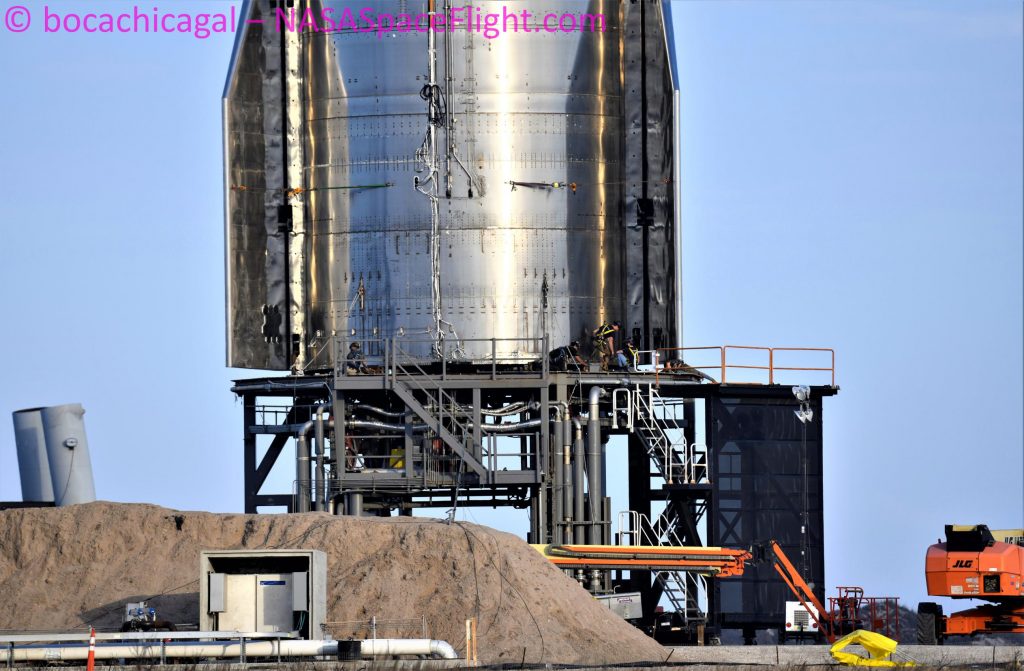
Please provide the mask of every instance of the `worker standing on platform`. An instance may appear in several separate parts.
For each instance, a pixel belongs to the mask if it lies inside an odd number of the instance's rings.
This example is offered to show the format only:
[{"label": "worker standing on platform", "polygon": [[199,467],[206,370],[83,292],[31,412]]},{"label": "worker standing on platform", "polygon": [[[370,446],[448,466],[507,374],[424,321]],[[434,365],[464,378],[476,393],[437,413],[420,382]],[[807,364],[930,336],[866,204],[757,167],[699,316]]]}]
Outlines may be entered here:
[{"label": "worker standing on platform", "polygon": [[620,330],[621,326],[620,322],[616,321],[610,324],[604,323],[592,332],[594,339],[595,352],[600,356],[601,365],[601,369],[607,371],[609,368],[609,361],[612,355],[616,352],[615,341],[615,334]]}]

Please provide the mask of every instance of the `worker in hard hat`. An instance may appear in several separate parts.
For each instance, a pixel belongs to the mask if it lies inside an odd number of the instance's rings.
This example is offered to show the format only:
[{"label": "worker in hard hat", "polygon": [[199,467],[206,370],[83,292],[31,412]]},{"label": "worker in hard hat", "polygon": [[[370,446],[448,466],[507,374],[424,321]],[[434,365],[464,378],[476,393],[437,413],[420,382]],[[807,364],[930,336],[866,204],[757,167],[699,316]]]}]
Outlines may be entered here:
[{"label": "worker in hard hat", "polygon": [[359,374],[367,374],[368,370],[365,364],[365,359],[361,351],[361,346],[357,341],[350,344],[350,350],[346,358],[346,374],[350,375]]},{"label": "worker in hard hat", "polygon": [[580,370],[581,367],[585,366],[585,362],[579,354],[580,344],[578,341],[572,341],[569,345],[563,346],[556,349],[549,353],[549,363],[550,369],[555,371]]},{"label": "worker in hard hat", "polygon": [[615,335],[620,330],[621,326],[620,322],[615,321],[610,324],[604,323],[592,332],[594,340],[595,353],[600,357],[601,365],[601,369],[605,371],[609,370],[609,364],[612,354],[616,352],[615,343]]}]

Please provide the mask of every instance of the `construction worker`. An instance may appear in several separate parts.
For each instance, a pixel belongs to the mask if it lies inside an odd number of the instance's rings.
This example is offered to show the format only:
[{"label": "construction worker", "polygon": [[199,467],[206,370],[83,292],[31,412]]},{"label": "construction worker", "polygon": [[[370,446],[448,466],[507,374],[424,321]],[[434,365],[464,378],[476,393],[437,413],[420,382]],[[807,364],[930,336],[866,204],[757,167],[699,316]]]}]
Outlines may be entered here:
[{"label": "construction worker", "polygon": [[599,355],[601,363],[601,369],[607,371],[609,367],[609,360],[616,351],[615,344],[615,334],[620,330],[621,326],[620,322],[616,321],[610,324],[604,323],[592,332],[594,340],[595,353]]},{"label": "construction worker", "polygon": [[366,374],[368,370],[365,364],[365,359],[362,354],[360,345],[357,341],[350,344],[350,350],[346,358],[346,374],[350,375],[357,374]]},{"label": "construction worker", "polygon": [[625,353],[628,364],[628,366],[634,369],[638,366],[639,360],[639,351],[631,338],[625,340]]},{"label": "construction worker", "polygon": [[549,365],[551,370],[562,371],[566,371],[572,368],[578,370],[585,365],[585,361],[580,357],[579,353],[580,343],[577,341],[572,341],[569,345],[560,347],[549,353]]}]

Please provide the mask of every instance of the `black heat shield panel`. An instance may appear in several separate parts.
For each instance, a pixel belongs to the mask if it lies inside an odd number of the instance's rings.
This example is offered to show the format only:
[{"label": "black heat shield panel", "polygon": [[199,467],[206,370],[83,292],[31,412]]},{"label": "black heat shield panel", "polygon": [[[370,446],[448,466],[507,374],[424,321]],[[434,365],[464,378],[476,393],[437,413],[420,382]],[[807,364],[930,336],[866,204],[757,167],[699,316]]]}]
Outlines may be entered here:
[{"label": "black heat shield panel", "polygon": [[[804,427],[794,413],[798,406],[795,400],[752,396],[740,398],[717,397],[708,399],[708,433],[713,450],[711,473],[713,488],[713,515],[709,545],[743,548],[774,539],[778,541],[797,569],[803,572],[801,553],[801,531],[804,494],[803,459],[806,454],[807,470],[808,550],[806,580],[814,585],[815,594],[821,599],[824,591],[823,492],[822,480],[821,397],[812,400],[814,419]],[[769,562],[747,567],[742,577],[715,580],[719,625],[725,628],[749,627],[776,628],[783,624],[786,600],[796,600]]]}]

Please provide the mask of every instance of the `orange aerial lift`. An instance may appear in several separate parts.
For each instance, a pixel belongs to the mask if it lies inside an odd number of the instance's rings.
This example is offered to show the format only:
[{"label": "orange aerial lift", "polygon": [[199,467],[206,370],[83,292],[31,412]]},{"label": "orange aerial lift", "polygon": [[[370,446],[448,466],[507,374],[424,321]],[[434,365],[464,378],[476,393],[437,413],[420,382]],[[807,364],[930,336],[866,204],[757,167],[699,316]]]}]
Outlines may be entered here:
[{"label": "orange aerial lift", "polygon": [[831,630],[831,622],[829,614],[777,542],[772,540],[755,548],[759,555],[758,560],[768,560],[787,586],[796,597],[807,612],[813,622],[813,626],[827,638],[830,643],[835,641],[836,637]]},{"label": "orange aerial lift", "polygon": [[861,587],[838,587],[838,597],[829,597],[829,607],[827,611],[777,542],[773,540],[755,547],[760,560],[768,560],[810,616],[816,629],[832,644],[840,637],[859,629],[869,629],[893,638],[899,638],[898,600],[893,597],[865,597]]},{"label": "orange aerial lift", "polygon": [[918,642],[924,644],[942,643],[945,637],[986,633],[1024,633],[1024,532],[1016,530],[994,532],[1002,538],[1016,542],[1000,542],[986,525],[963,526],[946,525],[946,542],[932,545],[927,549],[925,565],[928,594],[959,599],[980,599],[991,603],[943,617],[941,605],[929,602],[918,604]]}]

